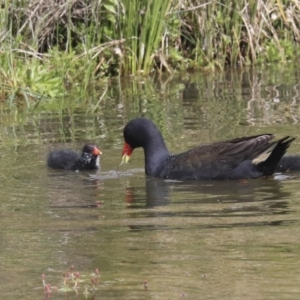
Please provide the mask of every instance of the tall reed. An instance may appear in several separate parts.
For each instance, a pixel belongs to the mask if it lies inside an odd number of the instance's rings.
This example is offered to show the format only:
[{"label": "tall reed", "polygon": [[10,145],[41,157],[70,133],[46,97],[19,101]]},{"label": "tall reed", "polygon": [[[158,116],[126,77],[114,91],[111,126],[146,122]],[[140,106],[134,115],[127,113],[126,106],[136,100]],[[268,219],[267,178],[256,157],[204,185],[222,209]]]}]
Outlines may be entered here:
[{"label": "tall reed", "polygon": [[122,3],[125,11],[123,16],[121,16],[120,27],[120,36],[126,40],[126,51],[123,58],[122,70],[123,74],[149,73],[153,69],[155,58],[159,57],[159,45],[166,30],[166,22],[165,18],[171,5],[172,0],[123,0]]},{"label": "tall reed", "polygon": [[17,97],[23,97],[29,104],[41,96],[51,98],[63,96],[67,89],[87,90],[92,82],[102,77],[136,75],[146,75],[152,72],[156,72],[192,69],[221,69],[227,66],[235,67],[265,63],[282,62],[295,58],[299,55],[300,29],[300,5],[298,1],[282,0],[238,0],[234,1],[196,0],[103,0],[99,1],[79,0],[51,0],[47,1],[33,0],[3,0],[0,12],[0,40],[1,44],[0,59],[0,77],[2,84],[2,99],[9,96],[11,100]]}]

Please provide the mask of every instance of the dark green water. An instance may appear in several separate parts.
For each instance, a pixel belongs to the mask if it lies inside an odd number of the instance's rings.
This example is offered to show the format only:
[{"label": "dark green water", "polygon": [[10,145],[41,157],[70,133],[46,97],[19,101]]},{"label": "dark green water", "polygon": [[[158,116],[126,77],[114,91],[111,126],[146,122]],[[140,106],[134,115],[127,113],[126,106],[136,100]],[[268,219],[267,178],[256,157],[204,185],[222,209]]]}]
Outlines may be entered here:
[{"label": "dark green water", "polygon": [[[273,132],[279,137],[286,135],[298,137],[290,149],[290,153],[300,153],[299,125],[300,115],[300,73],[296,67],[277,67],[240,73],[227,73],[210,76],[206,74],[185,74],[155,82],[151,80],[113,82],[80,99],[72,94],[61,103],[52,106],[43,102],[33,114],[25,109],[0,109],[1,126],[0,133],[1,166],[0,179],[0,299],[44,299],[41,274],[46,274],[46,282],[61,289],[63,280],[62,274],[68,272],[72,264],[82,275],[76,292],[72,289],[73,283],[69,283],[70,291],[61,290],[52,293],[51,299],[195,299],[298,299],[300,291],[300,205],[299,192],[300,174],[291,174],[287,177],[278,175],[271,178],[247,181],[195,182],[171,182],[145,177],[143,169],[143,155],[141,150],[134,151],[131,163],[117,171],[123,143],[122,130],[127,121],[137,116],[144,115],[154,120],[161,130],[171,151],[180,152],[198,144],[247,135]],[[47,152],[54,148],[67,148],[80,149],[86,141],[95,141],[103,152],[100,171],[79,173],[48,170],[45,164]],[[91,274],[96,267],[101,271],[96,292],[91,291]],[[144,280],[148,280],[148,290],[144,288]],[[102,102],[98,103],[107,86]],[[90,294],[83,294],[86,286]]]}]

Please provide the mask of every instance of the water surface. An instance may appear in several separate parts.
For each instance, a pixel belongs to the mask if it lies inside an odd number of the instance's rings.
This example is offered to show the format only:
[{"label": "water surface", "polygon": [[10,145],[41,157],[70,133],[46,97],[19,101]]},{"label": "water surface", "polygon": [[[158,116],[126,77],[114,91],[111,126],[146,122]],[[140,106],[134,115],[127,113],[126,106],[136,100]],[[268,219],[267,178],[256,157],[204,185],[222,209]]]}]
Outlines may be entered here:
[{"label": "water surface", "polygon": [[[118,170],[123,142],[122,128],[130,118],[142,115],[153,119],[161,130],[171,151],[178,152],[199,144],[246,135],[273,132],[279,137],[286,135],[299,137],[300,100],[299,71],[292,66],[284,68],[275,66],[267,69],[225,73],[212,76],[200,73],[178,75],[171,79],[110,82],[102,102],[96,106],[106,86],[102,86],[78,102],[75,94],[49,110],[43,102],[35,112],[17,109],[1,109],[1,154],[0,193],[1,197],[0,272],[2,283],[0,287],[0,299],[45,299],[40,274],[46,274],[46,282],[61,289],[63,280],[62,274],[69,271],[71,265],[82,274],[76,291],[71,289],[75,283],[69,282],[70,291],[59,290],[50,296],[54,299],[177,299],[184,297],[188,299],[298,299],[300,291],[299,279],[300,275],[300,221],[299,190],[300,174],[293,173],[255,180],[188,182],[167,181],[146,177],[143,168],[143,152],[135,149],[131,163]],[[45,157],[50,149],[63,148],[80,149],[86,141],[96,142],[102,150],[101,170],[97,172],[70,172],[49,170],[45,165]],[[96,267],[101,271],[96,291],[92,291],[90,277]],[[297,138],[291,148],[290,153],[300,153],[300,142]],[[90,294],[83,294],[86,286]],[[146,279],[148,283],[147,291],[144,285]]]}]

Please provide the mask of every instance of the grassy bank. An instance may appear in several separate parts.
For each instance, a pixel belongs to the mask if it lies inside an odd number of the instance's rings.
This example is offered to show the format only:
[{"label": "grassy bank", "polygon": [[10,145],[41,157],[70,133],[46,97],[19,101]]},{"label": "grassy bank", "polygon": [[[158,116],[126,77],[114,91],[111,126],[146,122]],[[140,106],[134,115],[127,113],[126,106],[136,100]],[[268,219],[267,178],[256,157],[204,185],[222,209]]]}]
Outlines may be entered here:
[{"label": "grassy bank", "polygon": [[143,75],[166,72],[171,74],[177,70],[188,70],[203,69],[207,70],[222,69],[227,66],[236,67],[258,64],[289,61],[299,56],[300,29],[300,5],[298,1],[278,0],[197,1],[193,0],[106,0],[99,1],[83,0],[51,0],[47,1],[33,0],[3,0],[0,10],[0,34],[1,46],[0,57],[1,99],[10,102],[25,101],[28,106],[43,98],[54,98],[63,96],[69,89],[85,90],[96,80],[113,76]]}]

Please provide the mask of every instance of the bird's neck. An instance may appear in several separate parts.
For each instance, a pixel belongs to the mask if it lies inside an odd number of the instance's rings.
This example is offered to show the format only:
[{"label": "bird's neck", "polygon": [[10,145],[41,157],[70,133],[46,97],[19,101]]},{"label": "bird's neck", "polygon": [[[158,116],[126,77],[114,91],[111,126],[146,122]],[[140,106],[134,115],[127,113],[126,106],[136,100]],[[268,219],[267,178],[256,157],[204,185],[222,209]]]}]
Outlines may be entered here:
[{"label": "bird's neck", "polygon": [[157,176],[160,172],[164,164],[164,163],[170,155],[170,154],[161,136],[158,138],[157,136],[156,139],[151,143],[147,144],[147,145],[148,146],[144,147],[145,163],[145,171],[147,175],[153,176]]}]

